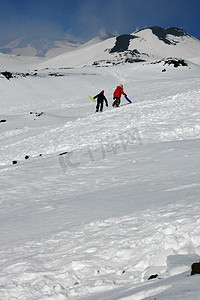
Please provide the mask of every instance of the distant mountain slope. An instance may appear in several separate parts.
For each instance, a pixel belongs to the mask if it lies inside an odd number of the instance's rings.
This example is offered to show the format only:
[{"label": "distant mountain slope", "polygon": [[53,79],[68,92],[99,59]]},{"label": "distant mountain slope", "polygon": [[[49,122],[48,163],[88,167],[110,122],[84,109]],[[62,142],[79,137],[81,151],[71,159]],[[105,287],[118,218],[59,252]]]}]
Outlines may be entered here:
[{"label": "distant mountain slope", "polygon": [[81,45],[81,43],[71,41],[62,39],[63,40],[56,40],[37,38],[33,39],[27,38],[20,38],[22,39],[17,39],[6,44],[0,46],[0,52],[7,54],[28,56],[43,57],[49,58],[54,57],[63,53],[69,52],[72,51]]},{"label": "distant mountain slope", "polygon": [[2,45],[0,45],[0,52],[4,54],[8,54],[20,56],[42,57],[47,58],[51,58],[60,55],[64,53],[70,52],[80,47],[86,47],[103,41],[109,38],[114,36],[109,33],[103,32],[98,36],[89,41],[84,44],[79,42],[75,42],[71,40],[67,39],[54,40],[46,38],[19,38],[15,40]]},{"label": "distant mountain slope", "polygon": [[155,59],[160,59],[164,57],[176,57],[185,59],[198,57],[200,53],[200,41],[181,29],[173,27],[165,29],[157,26],[154,26],[137,31],[131,34],[126,34],[107,39],[101,42],[88,44],[80,47],[76,50],[72,52],[63,54],[47,61],[39,65],[38,68],[53,68],[74,67],[82,65],[96,65],[96,66],[117,64],[127,62],[133,62],[150,60]]}]

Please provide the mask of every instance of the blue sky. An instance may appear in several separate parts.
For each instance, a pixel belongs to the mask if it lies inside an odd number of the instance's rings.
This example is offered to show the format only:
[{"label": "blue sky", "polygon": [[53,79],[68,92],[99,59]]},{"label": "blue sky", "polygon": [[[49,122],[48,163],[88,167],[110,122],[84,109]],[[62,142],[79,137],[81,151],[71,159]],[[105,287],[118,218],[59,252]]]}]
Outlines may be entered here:
[{"label": "blue sky", "polygon": [[105,31],[116,34],[132,33],[137,29],[141,29],[150,26],[158,25],[165,28],[170,27],[180,27],[200,40],[200,0],[100,0],[0,0],[0,44],[21,37],[46,37],[55,39],[64,38],[70,38],[74,40],[86,41],[96,36],[100,33],[103,34]]}]

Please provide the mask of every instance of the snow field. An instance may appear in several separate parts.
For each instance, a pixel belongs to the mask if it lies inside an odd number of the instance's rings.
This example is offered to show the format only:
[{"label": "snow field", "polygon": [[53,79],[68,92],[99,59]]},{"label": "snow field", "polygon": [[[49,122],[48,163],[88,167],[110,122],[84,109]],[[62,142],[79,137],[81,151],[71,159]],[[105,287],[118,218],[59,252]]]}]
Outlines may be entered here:
[{"label": "snow field", "polygon": [[[1,230],[0,263],[1,267],[0,282],[0,299],[26,299],[30,300],[43,299],[99,299],[175,299],[197,299],[199,289],[196,276],[189,277],[192,262],[199,260],[200,252],[199,207],[199,131],[199,78],[198,67],[182,74],[184,69],[175,71],[169,68],[162,78],[159,66],[149,66],[144,76],[145,65],[140,64],[136,66],[124,66],[97,69],[83,68],[63,71],[66,77],[19,78],[9,81],[3,80],[3,95],[1,117],[8,120],[0,125],[1,135],[0,188]],[[133,104],[116,109],[111,108],[113,89],[122,82],[129,97],[133,100]],[[104,88],[110,105],[102,114],[94,114],[95,105],[88,97],[88,93],[93,96]],[[148,277],[153,274],[158,274],[158,278],[148,282]],[[40,117],[36,117],[35,112],[44,112]],[[11,165],[14,159],[18,160],[18,165]],[[24,160],[25,155],[30,155],[30,159]],[[62,151],[67,153],[59,156]]]},{"label": "snow field", "polygon": [[[70,232],[63,232],[41,240],[27,242],[23,245],[10,248],[6,254],[6,263],[4,250],[0,252],[2,262],[5,270],[0,275],[1,287],[1,292],[5,299],[14,299],[17,294],[19,299],[60,299],[75,296],[85,296],[106,290],[119,288],[131,281],[133,285],[142,281],[146,281],[151,274],[158,274],[161,279],[184,272],[190,273],[190,267],[192,262],[199,259],[198,255],[194,256],[194,250],[200,254],[200,246],[198,237],[200,233],[198,216],[193,217],[198,206],[188,205],[169,205],[164,209],[147,210],[119,218],[113,218],[84,225],[81,230]],[[187,209],[187,218],[184,216]],[[175,261],[170,261],[174,257]]]}]

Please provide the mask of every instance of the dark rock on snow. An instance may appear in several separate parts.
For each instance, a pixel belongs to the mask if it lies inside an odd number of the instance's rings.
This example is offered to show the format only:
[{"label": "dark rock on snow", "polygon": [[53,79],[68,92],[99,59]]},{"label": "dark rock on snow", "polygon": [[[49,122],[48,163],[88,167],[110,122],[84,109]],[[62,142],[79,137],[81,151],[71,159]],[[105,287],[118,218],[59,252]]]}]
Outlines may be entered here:
[{"label": "dark rock on snow", "polygon": [[13,77],[12,73],[8,72],[9,71],[5,71],[0,73],[7,78],[9,80],[10,78],[14,78]]},{"label": "dark rock on snow", "polygon": [[192,271],[191,269],[191,275],[200,274],[200,262],[196,263],[193,263],[191,267]]},{"label": "dark rock on snow", "polygon": [[154,274],[152,275],[147,279],[149,280],[154,279],[158,277],[158,274]]},{"label": "dark rock on snow", "polygon": [[126,34],[122,35],[121,35],[116,38],[116,42],[114,47],[110,50],[110,53],[119,52],[123,52],[127,50],[128,50],[128,49],[130,42],[131,39],[138,38],[137,36]]},{"label": "dark rock on snow", "polygon": [[176,68],[180,66],[188,66],[188,64],[182,59],[178,59],[170,58],[166,60],[165,61],[164,65],[169,64],[167,65],[172,65]]},{"label": "dark rock on snow", "polygon": [[64,155],[68,153],[69,152],[63,152],[58,155]]}]

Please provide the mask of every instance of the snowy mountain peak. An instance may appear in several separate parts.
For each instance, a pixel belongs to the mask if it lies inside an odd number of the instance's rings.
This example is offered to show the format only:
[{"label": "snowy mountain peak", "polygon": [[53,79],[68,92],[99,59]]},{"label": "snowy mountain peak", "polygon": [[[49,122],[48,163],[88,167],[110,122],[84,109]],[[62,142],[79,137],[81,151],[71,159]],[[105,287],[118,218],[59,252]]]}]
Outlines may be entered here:
[{"label": "snowy mountain peak", "polygon": [[172,27],[165,29],[158,26],[152,26],[154,27],[149,27],[138,31],[134,33],[140,33],[145,30],[149,29],[153,32],[151,33],[155,35],[159,38],[158,39],[169,45],[173,44],[173,42],[168,38],[169,34],[171,36],[178,37],[182,37],[186,36],[191,37],[187,32],[179,28],[173,27]]},{"label": "snowy mountain peak", "polygon": [[191,37],[188,33],[181,29],[180,28],[172,27],[165,29],[158,26],[152,26],[154,27],[150,27],[140,30],[137,31],[132,34],[124,34],[117,37],[116,40],[115,46],[110,50],[110,53],[121,52],[127,51],[129,49],[130,41],[135,39],[137,38],[148,30],[151,30],[152,34],[153,35],[154,35],[161,41],[168,45],[175,45],[181,41],[173,40],[173,37],[185,37],[183,36]]}]

